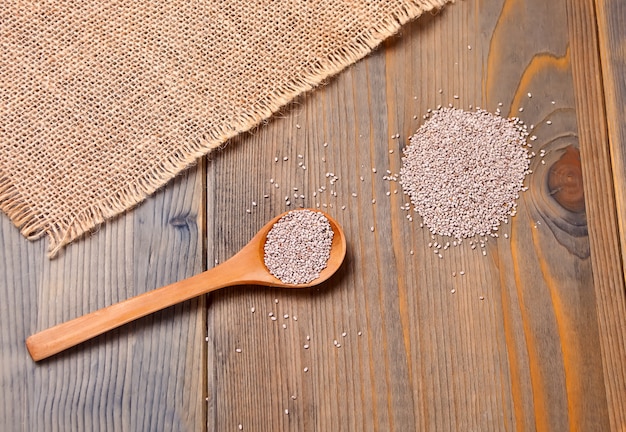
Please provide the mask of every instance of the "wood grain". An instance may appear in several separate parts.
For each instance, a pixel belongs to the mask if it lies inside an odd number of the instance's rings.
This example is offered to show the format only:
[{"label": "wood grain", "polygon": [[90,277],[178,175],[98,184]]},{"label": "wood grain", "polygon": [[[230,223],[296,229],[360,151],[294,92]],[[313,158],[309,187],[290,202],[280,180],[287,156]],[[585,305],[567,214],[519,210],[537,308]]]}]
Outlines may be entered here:
[{"label": "wood grain", "polygon": [[[369,56],[300,98],[258,128],[235,138],[137,208],[72,245],[57,260],[47,261],[43,242],[27,243],[3,215],[0,219],[0,356],[0,431],[137,430],[279,431],[623,431],[626,426],[626,292],[624,281],[624,185],[623,72],[624,6],[617,0],[465,0],[413,21]],[[536,137],[528,191],[521,195],[517,214],[483,245],[467,241],[434,254],[433,242],[453,241],[432,236],[417,214],[407,211],[400,184],[386,177],[400,172],[402,150],[429,110],[450,104],[467,109],[482,108],[523,119]],[[246,286],[228,288],[145,317],[35,365],[29,358],[24,343],[28,334],[210,268],[238,252],[268,220],[287,209],[316,206],[332,215],[344,227],[349,251],[341,271],[318,287],[292,290]]]},{"label": "wood grain", "polygon": [[[612,430],[626,431],[626,323],[626,288],[624,281],[624,182],[623,99],[618,102],[619,94],[626,95],[623,91],[624,77],[624,50],[614,45],[619,29],[623,32],[625,13],[623,2],[609,2],[571,1],[568,5],[568,15],[576,92],[576,108],[581,140],[581,153],[584,182],[591,240],[598,321],[600,331],[604,376]],[[594,5],[598,18],[597,23],[593,18]],[[611,48],[615,48],[614,54],[606,51]],[[622,24],[615,27],[621,19]]]},{"label": "wood grain", "polygon": [[0,405],[0,429],[9,431],[128,430],[200,430],[205,421],[203,377],[204,301],[198,300],[182,304],[133,323],[37,364],[29,360],[24,340],[34,332],[202,270],[201,230],[203,225],[202,169],[196,169],[182,176],[135,211],[104,226],[95,233],[71,246],[57,260],[47,260],[44,242],[27,243],[3,216],[1,228],[4,247],[0,261],[2,278],[1,307],[2,348],[1,377],[5,394]]},{"label": "wood grain", "polygon": [[[626,19],[626,7],[622,1],[616,0],[598,0],[594,2],[597,19],[597,40],[599,57],[594,64],[601,64],[603,94],[607,119],[607,129],[613,179],[613,183],[620,231],[621,247],[622,251],[626,249],[626,181],[623,175],[626,171],[626,126],[624,115],[626,104],[626,81],[624,77],[626,73],[626,36],[623,30]],[[626,266],[626,255],[622,253],[623,266]]]},{"label": "wood grain", "polygon": [[[227,259],[273,213],[285,210],[287,197],[293,205],[321,206],[344,224],[350,255],[342,273],[319,289],[298,293],[239,288],[211,296],[209,311],[209,429],[298,430],[609,430],[609,412],[601,352],[605,340],[598,322],[589,237],[583,197],[575,91],[566,1],[458,2],[435,16],[422,17],[369,57],[290,106],[268,124],[234,140],[208,164],[208,202],[214,219],[232,223],[208,225],[210,261]],[[546,150],[545,165],[535,157],[529,190],[520,201],[519,214],[501,231],[510,237],[487,241],[485,257],[467,243],[446,250],[441,259],[427,246],[434,241],[426,229],[419,229],[419,217],[408,223],[399,184],[383,180],[384,171],[399,172],[401,149],[429,109],[449,104],[466,108],[479,106],[534,123],[535,153]],[[549,174],[564,169],[572,202],[547,187]],[[293,199],[294,186],[305,198]],[[330,186],[328,172],[340,179]]]}]

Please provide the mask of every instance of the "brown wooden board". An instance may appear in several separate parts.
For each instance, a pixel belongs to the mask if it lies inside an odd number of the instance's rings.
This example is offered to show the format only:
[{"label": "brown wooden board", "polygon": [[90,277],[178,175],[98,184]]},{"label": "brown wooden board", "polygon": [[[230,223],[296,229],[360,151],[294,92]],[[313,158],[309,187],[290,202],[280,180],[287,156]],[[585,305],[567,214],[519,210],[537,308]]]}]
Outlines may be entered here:
[{"label": "brown wooden board", "polygon": [[[0,384],[0,430],[301,431],[431,431],[626,430],[626,294],[624,286],[623,171],[623,70],[624,7],[619,0],[460,0],[434,15],[428,14],[409,24],[371,55],[297,100],[254,130],[236,137],[140,206],[70,246],[54,261],[46,259],[44,243],[25,241],[4,215],[0,219]],[[536,136],[528,191],[521,194],[517,215],[482,247],[466,241],[435,254],[431,235],[417,214],[403,209],[408,201],[399,183],[385,178],[400,171],[402,150],[429,110],[450,104],[467,109],[481,108],[522,119]],[[345,229],[349,255],[339,273],[315,289],[284,290],[262,287],[233,287],[149,316],[35,365],[28,356],[23,340],[36,331],[214,266],[235,254],[273,215],[301,206],[319,208],[333,215]]]}]

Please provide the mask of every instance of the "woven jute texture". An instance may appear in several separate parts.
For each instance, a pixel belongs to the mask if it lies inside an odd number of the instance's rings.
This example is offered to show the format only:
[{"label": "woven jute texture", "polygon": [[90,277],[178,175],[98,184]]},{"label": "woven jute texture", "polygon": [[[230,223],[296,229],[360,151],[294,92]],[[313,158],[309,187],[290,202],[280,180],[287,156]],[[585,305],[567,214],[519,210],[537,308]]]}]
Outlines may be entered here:
[{"label": "woven jute texture", "polygon": [[270,116],[294,97],[362,57],[409,20],[429,10],[442,7],[447,0],[102,0],[64,0],[32,1],[8,0],[0,3],[0,206],[27,238],[49,237],[49,256],[54,256],[64,245],[106,220],[132,207],[213,148]]}]

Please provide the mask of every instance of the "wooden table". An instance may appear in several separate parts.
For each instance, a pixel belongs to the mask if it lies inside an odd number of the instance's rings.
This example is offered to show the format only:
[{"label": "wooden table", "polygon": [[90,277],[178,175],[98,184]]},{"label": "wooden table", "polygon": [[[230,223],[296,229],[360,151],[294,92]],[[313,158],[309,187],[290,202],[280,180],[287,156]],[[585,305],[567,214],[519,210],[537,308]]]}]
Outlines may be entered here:
[{"label": "wooden table", "polygon": [[[69,246],[56,260],[46,259],[46,241],[27,242],[3,214],[0,220],[0,362],[0,431],[237,431],[565,431],[626,431],[626,296],[624,276],[626,237],[626,127],[623,119],[626,97],[626,7],[621,0],[459,0],[436,15],[425,14],[366,58],[288,106],[267,123],[230,141],[136,208]],[[517,214],[485,248],[471,249],[469,242],[447,249],[440,259],[427,244],[433,241],[417,215],[408,222],[399,183],[383,179],[387,169],[397,174],[408,137],[419,127],[428,108],[450,104],[464,108],[478,106],[522,119],[535,127],[534,152],[546,149],[545,165],[535,156]],[[31,361],[23,343],[28,334],[201,271],[229,258],[272,216],[296,205],[319,205],[344,225],[350,250],[341,272],[318,288],[289,291],[252,287],[233,288],[153,314],[37,364]],[[328,172],[339,179],[332,185]]]}]

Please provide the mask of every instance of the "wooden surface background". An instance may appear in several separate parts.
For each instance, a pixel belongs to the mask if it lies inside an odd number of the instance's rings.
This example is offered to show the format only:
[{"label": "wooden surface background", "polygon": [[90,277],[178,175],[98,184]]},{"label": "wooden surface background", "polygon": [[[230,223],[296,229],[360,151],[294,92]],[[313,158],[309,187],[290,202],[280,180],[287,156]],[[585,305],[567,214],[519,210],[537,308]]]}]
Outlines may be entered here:
[{"label": "wooden surface background", "polygon": [[[626,431],[626,294],[624,276],[626,237],[626,129],[624,118],[626,95],[626,6],[619,0],[464,0],[417,19],[363,60],[291,104],[271,120],[208,156],[138,207],[69,246],[57,260],[46,259],[46,242],[26,242],[3,214],[0,221],[0,431],[199,431],[335,431]],[[468,241],[434,255],[428,230],[420,227],[420,217],[401,209],[406,201],[398,182],[385,180],[386,170],[399,173],[402,149],[429,109],[451,103],[461,108],[480,107],[518,117],[534,127],[536,156],[515,218],[482,248],[472,249]],[[317,288],[283,291],[259,287],[234,287],[154,314],[35,365],[23,345],[28,335],[82,314],[197,273],[229,258],[273,215],[300,205],[325,209],[344,226],[350,251],[340,273]]]}]

